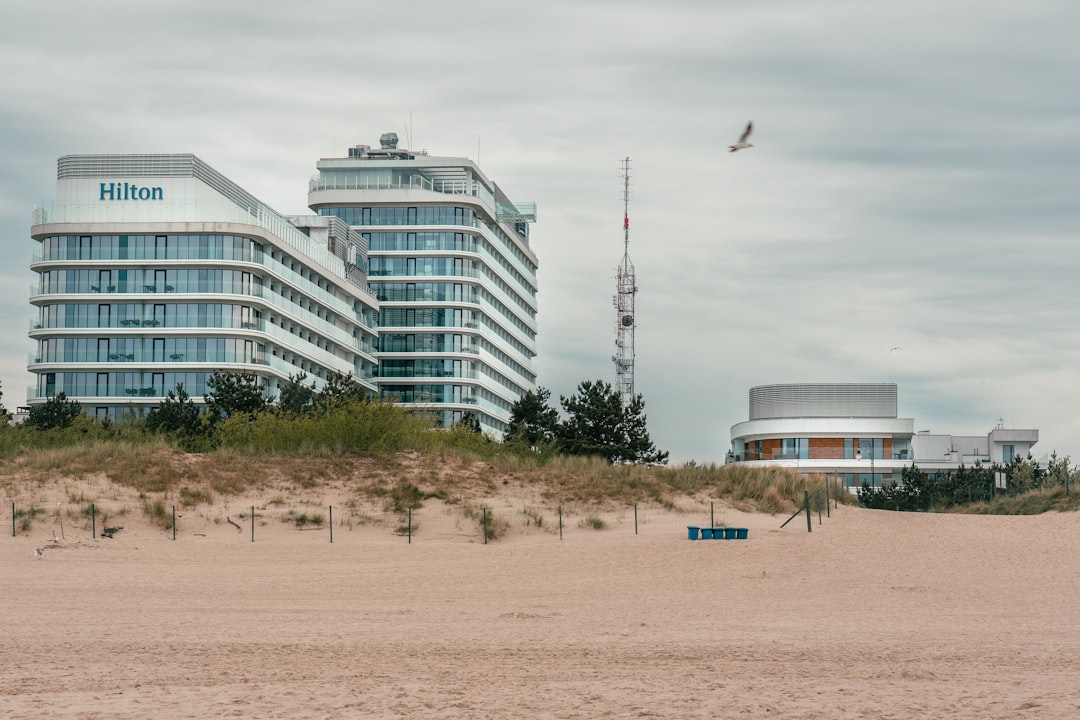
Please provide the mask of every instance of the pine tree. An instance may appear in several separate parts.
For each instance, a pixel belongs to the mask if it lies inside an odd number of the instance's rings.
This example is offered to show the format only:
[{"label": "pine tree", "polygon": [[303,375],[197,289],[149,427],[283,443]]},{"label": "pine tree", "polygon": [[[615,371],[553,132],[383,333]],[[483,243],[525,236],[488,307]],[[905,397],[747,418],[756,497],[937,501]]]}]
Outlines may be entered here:
[{"label": "pine tree", "polygon": [[657,450],[648,434],[644,412],[644,402],[640,394],[633,397],[630,403],[624,406],[619,392],[602,380],[580,382],[577,394],[559,398],[568,419],[559,425],[558,435],[563,450],[569,454],[605,457],[610,463],[667,463],[668,452]]},{"label": "pine tree", "polygon": [[520,441],[532,447],[555,441],[558,433],[559,419],[557,411],[549,406],[550,390],[538,386],[535,391],[529,390],[512,406],[509,425],[505,435],[508,441]]}]

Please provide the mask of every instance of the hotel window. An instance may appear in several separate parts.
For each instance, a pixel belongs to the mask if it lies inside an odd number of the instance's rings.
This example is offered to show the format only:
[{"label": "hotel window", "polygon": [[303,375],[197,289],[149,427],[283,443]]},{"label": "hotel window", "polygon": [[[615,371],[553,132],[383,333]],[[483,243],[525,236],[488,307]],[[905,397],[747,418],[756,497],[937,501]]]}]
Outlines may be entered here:
[{"label": "hotel window", "polygon": [[1010,463],[1014,460],[1015,456],[1015,445],[1011,444],[1007,444],[1002,446],[1002,459],[1003,463]]},{"label": "hotel window", "polygon": [[808,459],[809,455],[808,450],[808,439],[804,438],[782,438],[781,454],[784,458],[795,459]]}]

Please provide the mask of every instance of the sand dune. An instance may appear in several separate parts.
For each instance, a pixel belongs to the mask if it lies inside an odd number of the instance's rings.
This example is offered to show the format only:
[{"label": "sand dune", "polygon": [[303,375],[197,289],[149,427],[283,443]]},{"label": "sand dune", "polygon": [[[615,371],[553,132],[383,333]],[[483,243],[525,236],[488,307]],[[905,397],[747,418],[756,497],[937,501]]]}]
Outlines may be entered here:
[{"label": "sand dune", "polygon": [[410,545],[381,527],[340,529],[333,544],[280,523],[258,527],[258,542],[222,522],[180,538],[127,517],[124,531],[110,540],[71,530],[39,560],[32,551],[50,543],[52,531],[38,525],[28,534],[0,539],[0,595],[4,632],[0,671],[0,715],[7,718],[340,718],[344,717],[537,718],[659,717],[851,718],[1077,718],[1080,710],[1080,516],[988,517],[888,513],[841,507],[808,534],[803,520],[778,529],[784,518],[725,511],[727,520],[751,528],[748,541],[688,541],[685,526],[699,519],[676,513],[651,513],[636,536],[624,515],[599,531],[576,529],[561,541],[551,530],[517,530],[486,546],[467,532],[432,532]]}]

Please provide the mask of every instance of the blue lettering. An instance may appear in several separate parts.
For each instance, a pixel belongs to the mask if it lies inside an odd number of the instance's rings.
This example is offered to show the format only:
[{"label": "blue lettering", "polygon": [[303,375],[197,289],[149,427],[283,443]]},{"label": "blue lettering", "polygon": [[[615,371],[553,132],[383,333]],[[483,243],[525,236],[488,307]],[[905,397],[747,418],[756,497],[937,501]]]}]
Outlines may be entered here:
[{"label": "blue lettering", "polygon": [[163,188],[159,186],[155,187],[141,187],[137,185],[125,182],[121,183],[112,182],[106,183],[102,181],[99,185],[99,200],[103,201],[128,200],[164,200]]}]

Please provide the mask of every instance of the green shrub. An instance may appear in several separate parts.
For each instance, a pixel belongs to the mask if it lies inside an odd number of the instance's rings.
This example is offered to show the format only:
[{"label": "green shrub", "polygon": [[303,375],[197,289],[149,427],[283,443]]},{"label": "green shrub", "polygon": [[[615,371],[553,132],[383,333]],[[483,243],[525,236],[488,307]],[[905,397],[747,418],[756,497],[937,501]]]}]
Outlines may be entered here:
[{"label": "green shrub", "polygon": [[600,517],[589,512],[579,523],[579,527],[586,528],[591,528],[595,530],[601,530],[607,528],[607,523]]},{"label": "green shrub", "polygon": [[145,499],[143,508],[144,513],[150,520],[154,524],[166,530],[171,530],[173,527],[173,514],[171,510],[165,506],[164,501]]},{"label": "green shrub", "polygon": [[182,486],[178,493],[181,506],[186,507],[193,507],[200,504],[212,504],[213,496],[209,490],[200,488],[194,488],[187,486]]},{"label": "green shrub", "polygon": [[314,513],[310,515],[306,513],[294,514],[291,510],[289,516],[299,530],[309,524],[321,527],[325,521],[324,516],[318,513]]},{"label": "green shrub", "polygon": [[544,517],[539,509],[526,507],[522,511],[526,521],[526,528],[530,525],[534,525],[538,528],[543,527]]},{"label": "green shrub", "polygon": [[35,518],[45,513],[43,508],[36,506],[32,506],[25,509],[17,508],[14,516],[18,524],[19,530],[24,532],[29,531]]}]

